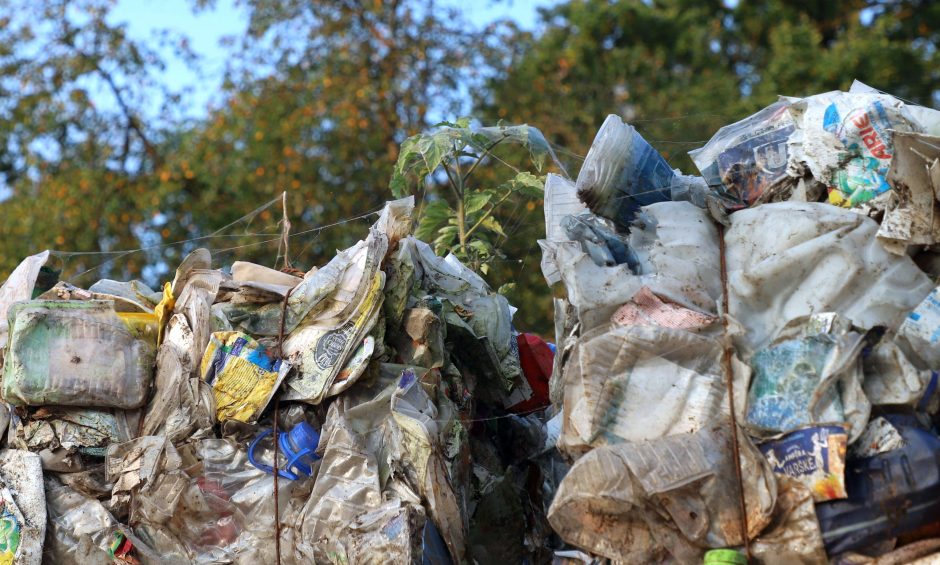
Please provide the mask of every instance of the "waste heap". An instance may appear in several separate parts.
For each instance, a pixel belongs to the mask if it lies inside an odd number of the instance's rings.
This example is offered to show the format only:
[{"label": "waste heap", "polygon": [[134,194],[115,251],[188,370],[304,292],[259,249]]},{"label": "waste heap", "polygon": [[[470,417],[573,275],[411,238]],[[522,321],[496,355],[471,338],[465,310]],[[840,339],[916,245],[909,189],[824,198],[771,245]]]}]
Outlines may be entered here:
[{"label": "waste heap", "polygon": [[552,350],[536,336],[517,333],[512,324],[513,307],[453,256],[437,257],[428,245],[411,237],[413,198],[388,203],[364,240],[336,255],[329,263],[299,276],[239,261],[226,271],[213,268],[210,252],[200,248],[189,254],[160,293],[138,282],[100,281],[85,290],[57,280],[46,252],[25,259],[0,289],[0,343],[3,347],[3,417],[8,419],[7,448],[0,450],[0,489],[4,527],[0,534],[0,563],[437,563],[546,561],[551,555],[542,484],[555,475],[541,410],[547,406]]},{"label": "waste heap", "polygon": [[[591,554],[624,563],[700,562],[709,548],[738,548],[762,563],[863,563],[880,554],[885,564],[906,562],[940,548],[940,439],[937,434],[940,312],[940,112],[908,104],[856,82],[850,91],[782,99],[752,116],[719,130],[705,146],[689,153],[703,176],[685,176],[673,170],[633,127],[610,115],[598,133],[575,182],[550,174],[545,189],[546,240],[541,241],[543,274],[555,291],[556,358],[550,397],[560,411],[551,424],[561,429],[557,447],[573,464],[554,496],[547,519],[562,539],[584,551],[564,552],[586,562]],[[743,555],[723,553],[721,563],[743,562]]]}]

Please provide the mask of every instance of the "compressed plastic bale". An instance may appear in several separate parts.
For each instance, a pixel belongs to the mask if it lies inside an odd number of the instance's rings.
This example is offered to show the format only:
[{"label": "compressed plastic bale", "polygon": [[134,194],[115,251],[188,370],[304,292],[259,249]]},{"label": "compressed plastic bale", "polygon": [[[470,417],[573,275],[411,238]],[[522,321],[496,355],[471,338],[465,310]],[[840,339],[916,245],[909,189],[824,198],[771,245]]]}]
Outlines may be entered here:
[{"label": "compressed plastic bale", "polygon": [[156,340],[156,322],[143,334],[147,327],[125,322],[112,308],[110,302],[96,301],[32,301],[15,304],[10,310],[11,332],[7,358],[4,366],[3,395],[8,402],[17,405],[58,405],[111,407],[129,409],[140,407],[145,402],[152,374]]},{"label": "compressed plastic bale", "polygon": [[766,346],[789,321],[818,312],[835,312],[845,317],[856,326],[865,329],[881,326],[896,330],[909,312],[929,293],[932,286],[928,277],[906,256],[900,257],[885,251],[875,237],[879,226],[873,219],[823,203],[782,202],[768,204],[739,211],[730,216],[731,228],[726,232],[727,270],[730,312],[746,330],[734,338],[738,352],[746,358],[756,350]]},{"label": "compressed plastic bale", "polygon": [[721,283],[717,231],[707,213],[687,202],[664,202],[645,207],[630,233],[630,248],[637,254],[641,274],[635,274],[626,263],[612,267],[598,266],[576,242],[546,243],[553,251],[571,305],[575,307],[585,329],[589,329],[607,321],[616,309],[626,302],[645,285],[658,295],[685,307],[705,313],[717,313],[717,299],[721,296]]}]

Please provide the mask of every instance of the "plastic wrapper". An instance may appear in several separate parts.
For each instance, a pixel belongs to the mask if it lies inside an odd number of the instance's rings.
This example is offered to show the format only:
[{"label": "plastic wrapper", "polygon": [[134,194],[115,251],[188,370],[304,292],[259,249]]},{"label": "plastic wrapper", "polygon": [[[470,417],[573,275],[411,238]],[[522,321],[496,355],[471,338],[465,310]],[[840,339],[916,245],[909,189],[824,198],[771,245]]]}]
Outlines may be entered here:
[{"label": "plastic wrapper", "polygon": [[789,433],[779,438],[762,443],[759,447],[776,475],[784,475],[798,481],[811,491],[813,500],[817,502],[834,499],[845,498],[844,472],[847,447],[847,437],[845,428],[837,425],[809,427]]},{"label": "plastic wrapper", "polygon": [[531,393],[528,397],[510,406],[510,410],[518,414],[526,414],[549,405],[549,381],[553,368],[554,353],[546,342],[536,335],[527,333],[517,335],[520,362],[528,388]]},{"label": "plastic wrapper", "polygon": [[681,306],[670,301],[665,301],[658,297],[647,287],[643,287],[625,304],[616,311],[611,318],[612,323],[619,326],[657,326],[665,328],[695,331],[709,327],[717,322],[717,317],[701,313]]},{"label": "plastic wrapper", "polygon": [[43,552],[55,563],[80,563],[84,565],[106,565],[114,562],[110,551],[120,528],[115,519],[99,501],[85,496],[51,478],[46,478],[45,496],[48,512],[48,532]]},{"label": "plastic wrapper", "polygon": [[904,440],[897,428],[888,419],[879,416],[871,419],[862,434],[849,450],[849,456],[853,459],[866,458],[898,449],[904,446]]},{"label": "plastic wrapper", "polygon": [[[163,436],[142,436],[123,443],[109,445],[106,455],[105,464],[106,480],[113,485],[108,508],[121,515],[127,511],[132,494],[151,493],[167,482],[182,480],[180,469],[183,463],[178,450]],[[165,504],[171,504],[175,501],[163,491],[161,500]],[[136,521],[137,516],[132,512],[131,521]]]},{"label": "plastic wrapper", "polygon": [[598,131],[581,169],[576,183],[578,197],[596,214],[611,220],[622,231],[627,232],[641,206],[671,200],[671,187],[676,181],[676,174],[662,156],[644,140],[634,127],[623,123],[619,116],[609,115]]},{"label": "plastic wrapper", "polygon": [[886,178],[892,188],[892,198],[886,203],[886,211],[877,237],[887,249],[897,254],[904,254],[910,245],[935,244],[940,242],[940,159],[940,137],[914,133],[891,132],[895,150]]},{"label": "plastic wrapper", "polygon": [[608,226],[604,220],[592,214],[583,214],[576,216],[566,216],[562,221],[562,226],[569,240],[581,243],[583,249],[598,266],[614,266],[620,264],[627,264],[636,275],[640,268],[637,257],[628,246],[626,238],[614,232],[612,228]]},{"label": "plastic wrapper", "polygon": [[[576,462],[562,482],[549,511],[548,519],[557,533],[568,542],[609,559],[644,563],[663,561],[669,555],[681,562],[700,561],[705,550],[743,544],[738,507],[737,490],[730,445],[730,432],[710,428],[693,433],[671,436],[650,442],[617,444],[594,449]],[[741,432],[739,436],[748,519],[748,537],[753,538],[767,526],[771,519],[777,494],[773,475],[761,456]]]},{"label": "plastic wrapper", "polygon": [[284,352],[297,368],[297,375],[287,378],[288,393],[283,398],[318,403],[328,396],[337,394],[354,383],[353,373],[348,373],[344,379],[338,379],[339,374],[375,323],[382,304],[384,280],[384,274],[378,271],[373,278],[353,317],[338,327],[334,327],[335,320],[327,320],[323,323],[315,322],[299,327],[284,342]]},{"label": "plastic wrapper", "polygon": [[495,387],[494,394],[508,407],[513,401],[508,398],[510,391],[524,380],[519,361],[518,346],[512,324],[514,309],[505,297],[492,291],[481,277],[463,265],[451,254],[440,259],[426,243],[409,237],[402,242],[402,253],[410,255],[408,262],[414,266],[413,281],[416,287],[434,291],[434,296],[412,296],[409,304],[440,308],[440,315],[446,327],[447,339],[457,345],[453,350],[454,360],[468,367]]},{"label": "plastic wrapper", "polygon": [[549,242],[563,242],[569,240],[562,225],[563,220],[568,216],[582,214],[590,211],[578,198],[576,186],[573,182],[561,176],[550,173],[546,177],[544,193],[545,239],[538,241],[543,250],[541,265],[542,272],[548,284],[552,285],[560,281],[560,276],[553,252],[554,247],[545,245]]},{"label": "plastic wrapper", "polygon": [[83,469],[82,457],[103,457],[109,444],[127,441],[135,434],[138,421],[138,412],[113,411],[62,407],[43,407],[36,410],[16,426],[15,444],[19,447],[40,454],[44,469],[61,472],[75,472]]},{"label": "plastic wrapper", "polygon": [[814,178],[829,187],[829,203],[847,208],[864,207],[884,208],[884,197],[891,189],[887,179],[888,169],[895,151],[890,130],[898,132],[922,131],[902,101],[885,94],[834,91],[816,95],[794,102],[789,109],[797,128],[789,143],[789,170],[794,173],[808,168]]},{"label": "plastic wrapper", "polygon": [[9,327],[8,322],[8,310],[14,303],[31,299],[36,282],[40,274],[40,270],[47,261],[49,256],[49,251],[44,251],[40,253],[26,258],[13,270],[0,288],[0,351],[5,348],[8,338]]},{"label": "plastic wrapper", "polygon": [[858,358],[864,345],[864,336],[856,332],[840,331],[832,327],[815,329],[819,319],[828,317],[824,314],[794,321],[771,346],[757,351],[750,360],[754,371],[748,394],[747,423],[756,429],[764,431],[785,432],[816,423],[834,423],[849,422],[849,439],[854,441],[862,431],[870,413],[870,404],[861,387],[862,378]]},{"label": "plastic wrapper", "polygon": [[726,233],[729,312],[744,325],[744,331],[735,337],[735,345],[739,354],[746,359],[756,350],[767,346],[789,321],[818,312],[837,312],[857,327],[865,329],[881,326],[896,330],[908,314],[930,291],[933,286],[928,278],[909,257],[900,257],[885,251],[875,237],[879,225],[874,220],[827,204],[786,202],[768,204],[739,211],[730,216],[731,227]]},{"label": "plastic wrapper", "polygon": [[152,375],[156,341],[156,325],[127,323],[113,310],[110,302],[92,301],[32,301],[14,305],[10,310],[10,341],[4,366],[3,395],[7,401],[17,405],[63,405],[111,407],[128,409],[139,407],[144,403]]},{"label": "plastic wrapper", "polygon": [[897,406],[904,405],[932,414],[940,408],[940,391],[938,391],[938,372],[918,369],[902,351],[896,342],[884,340],[871,349],[863,363],[864,375],[863,388],[866,396],[871,400],[873,405]]},{"label": "plastic wrapper", "polygon": [[734,210],[788,196],[797,180],[787,174],[788,149],[787,142],[790,136],[796,129],[788,111],[789,101],[781,100],[742,120],[723,127],[701,148],[691,151],[689,155],[702,174],[709,188],[727,210]]},{"label": "plastic wrapper", "polygon": [[261,414],[290,368],[288,363],[277,358],[275,354],[247,335],[236,332],[213,333],[202,360],[200,372],[203,380],[213,388],[218,421],[234,420],[252,424]]},{"label": "plastic wrapper", "polygon": [[932,290],[905,318],[898,332],[898,343],[913,362],[920,367],[940,372],[940,286]]},{"label": "plastic wrapper", "polygon": [[39,565],[43,560],[42,556],[47,516],[40,458],[35,454],[25,451],[5,449],[0,451],[0,522],[4,526],[0,530],[0,563],[14,565]]},{"label": "plastic wrapper", "polygon": [[216,420],[215,401],[211,386],[202,381],[198,376],[202,352],[198,352],[200,357],[194,357],[194,335],[185,316],[181,314],[174,314],[167,324],[164,339],[159,348],[156,360],[156,372],[154,382],[155,394],[143,414],[142,436],[164,434],[173,441],[179,441],[187,437],[204,435]]},{"label": "plastic wrapper", "polygon": [[450,423],[445,417],[441,419],[436,404],[425,391],[412,370],[405,370],[390,400],[391,414],[401,433],[402,464],[428,506],[429,513],[456,562],[464,562],[465,556],[467,526],[448,478],[441,454],[442,425]]},{"label": "plastic wrapper", "polygon": [[429,368],[442,367],[444,363],[443,325],[440,319],[431,309],[418,307],[405,309],[403,313],[401,326],[404,331],[395,336],[391,339],[400,357],[406,364]]},{"label": "plastic wrapper", "polygon": [[88,287],[88,292],[92,293],[105,294],[124,299],[126,302],[134,304],[142,311],[148,311],[152,312],[157,303],[162,299],[161,293],[153,290],[143,282],[138,280],[134,280],[126,282],[121,282],[108,279],[102,279]]}]

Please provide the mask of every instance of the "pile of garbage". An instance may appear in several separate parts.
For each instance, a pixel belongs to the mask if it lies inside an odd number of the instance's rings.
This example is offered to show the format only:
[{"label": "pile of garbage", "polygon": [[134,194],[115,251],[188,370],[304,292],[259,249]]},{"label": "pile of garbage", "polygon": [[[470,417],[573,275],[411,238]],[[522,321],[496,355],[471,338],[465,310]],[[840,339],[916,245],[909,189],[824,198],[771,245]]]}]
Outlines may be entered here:
[{"label": "pile of garbage", "polygon": [[320,267],[297,275],[238,260],[226,271],[213,267],[209,250],[197,248],[179,265],[172,282],[156,292],[137,281],[100,280],[85,290],[58,280],[47,251],[25,259],[0,289],[0,310],[7,448],[0,450],[0,495],[3,510],[0,563],[435,563],[547,561],[551,556],[543,483],[555,481],[557,458],[544,426],[553,351],[539,337],[514,330],[510,303],[452,256],[440,257],[412,235],[413,197],[388,203],[366,238]]},{"label": "pile of garbage", "polygon": [[634,128],[612,115],[602,126],[575,182],[554,174],[546,178],[542,270],[555,292],[555,343],[516,330],[510,303],[452,255],[442,258],[412,234],[414,198],[388,202],[365,239],[306,272],[237,261],[221,270],[207,249],[192,250],[162,289],[104,279],[85,289],[60,280],[47,251],[25,259],[0,288],[0,340],[5,448],[0,450],[0,563],[549,563],[646,562],[777,563],[901,563],[940,550],[940,286],[940,112],[908,104],[858,83],[850,91],[784,99],[721,131],[691,155],[702,177],[674,171]]},{"label": "pile of garbage", "polygon": [[671,168],[634,128],[611,115],[599,130],[576,182],[550,174],[545,189],[546,239],[541,241],[543,276],[554,286],[557,354],[549,392],[558,412],[548,426],[559,430],[557,448],[572,465],[553,497],[547,520],[562,539],[581,550],[564,553],[587,563],[594,555],[620,562],[744,563],[745,555],[761,563],[870,563],[903,563],[940,550],[940,438],[938,432],[940,354],[940,111],[908,104],[856,82],[850,91],[782,99],[748,118],[720,129],[706,145],[689,153],[703,176],[686,176]]}]

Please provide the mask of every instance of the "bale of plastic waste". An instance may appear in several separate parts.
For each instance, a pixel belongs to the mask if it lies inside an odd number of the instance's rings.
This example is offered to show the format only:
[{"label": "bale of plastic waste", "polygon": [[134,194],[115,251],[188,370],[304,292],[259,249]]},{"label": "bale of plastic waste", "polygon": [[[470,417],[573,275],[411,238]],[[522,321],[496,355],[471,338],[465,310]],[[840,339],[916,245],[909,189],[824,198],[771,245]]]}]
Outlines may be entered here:
[{"label": "bale of plastic waste", "polygon": [[33,301],[14,304],[10,309],[10,340],[4,364],[3,395],[8,402],[19,405],[66,405],[136,408],[144,404],[152,375],[156,344],[156,319],[145,314],[141,317],[114,312],[111,303],[98,301]]}]

